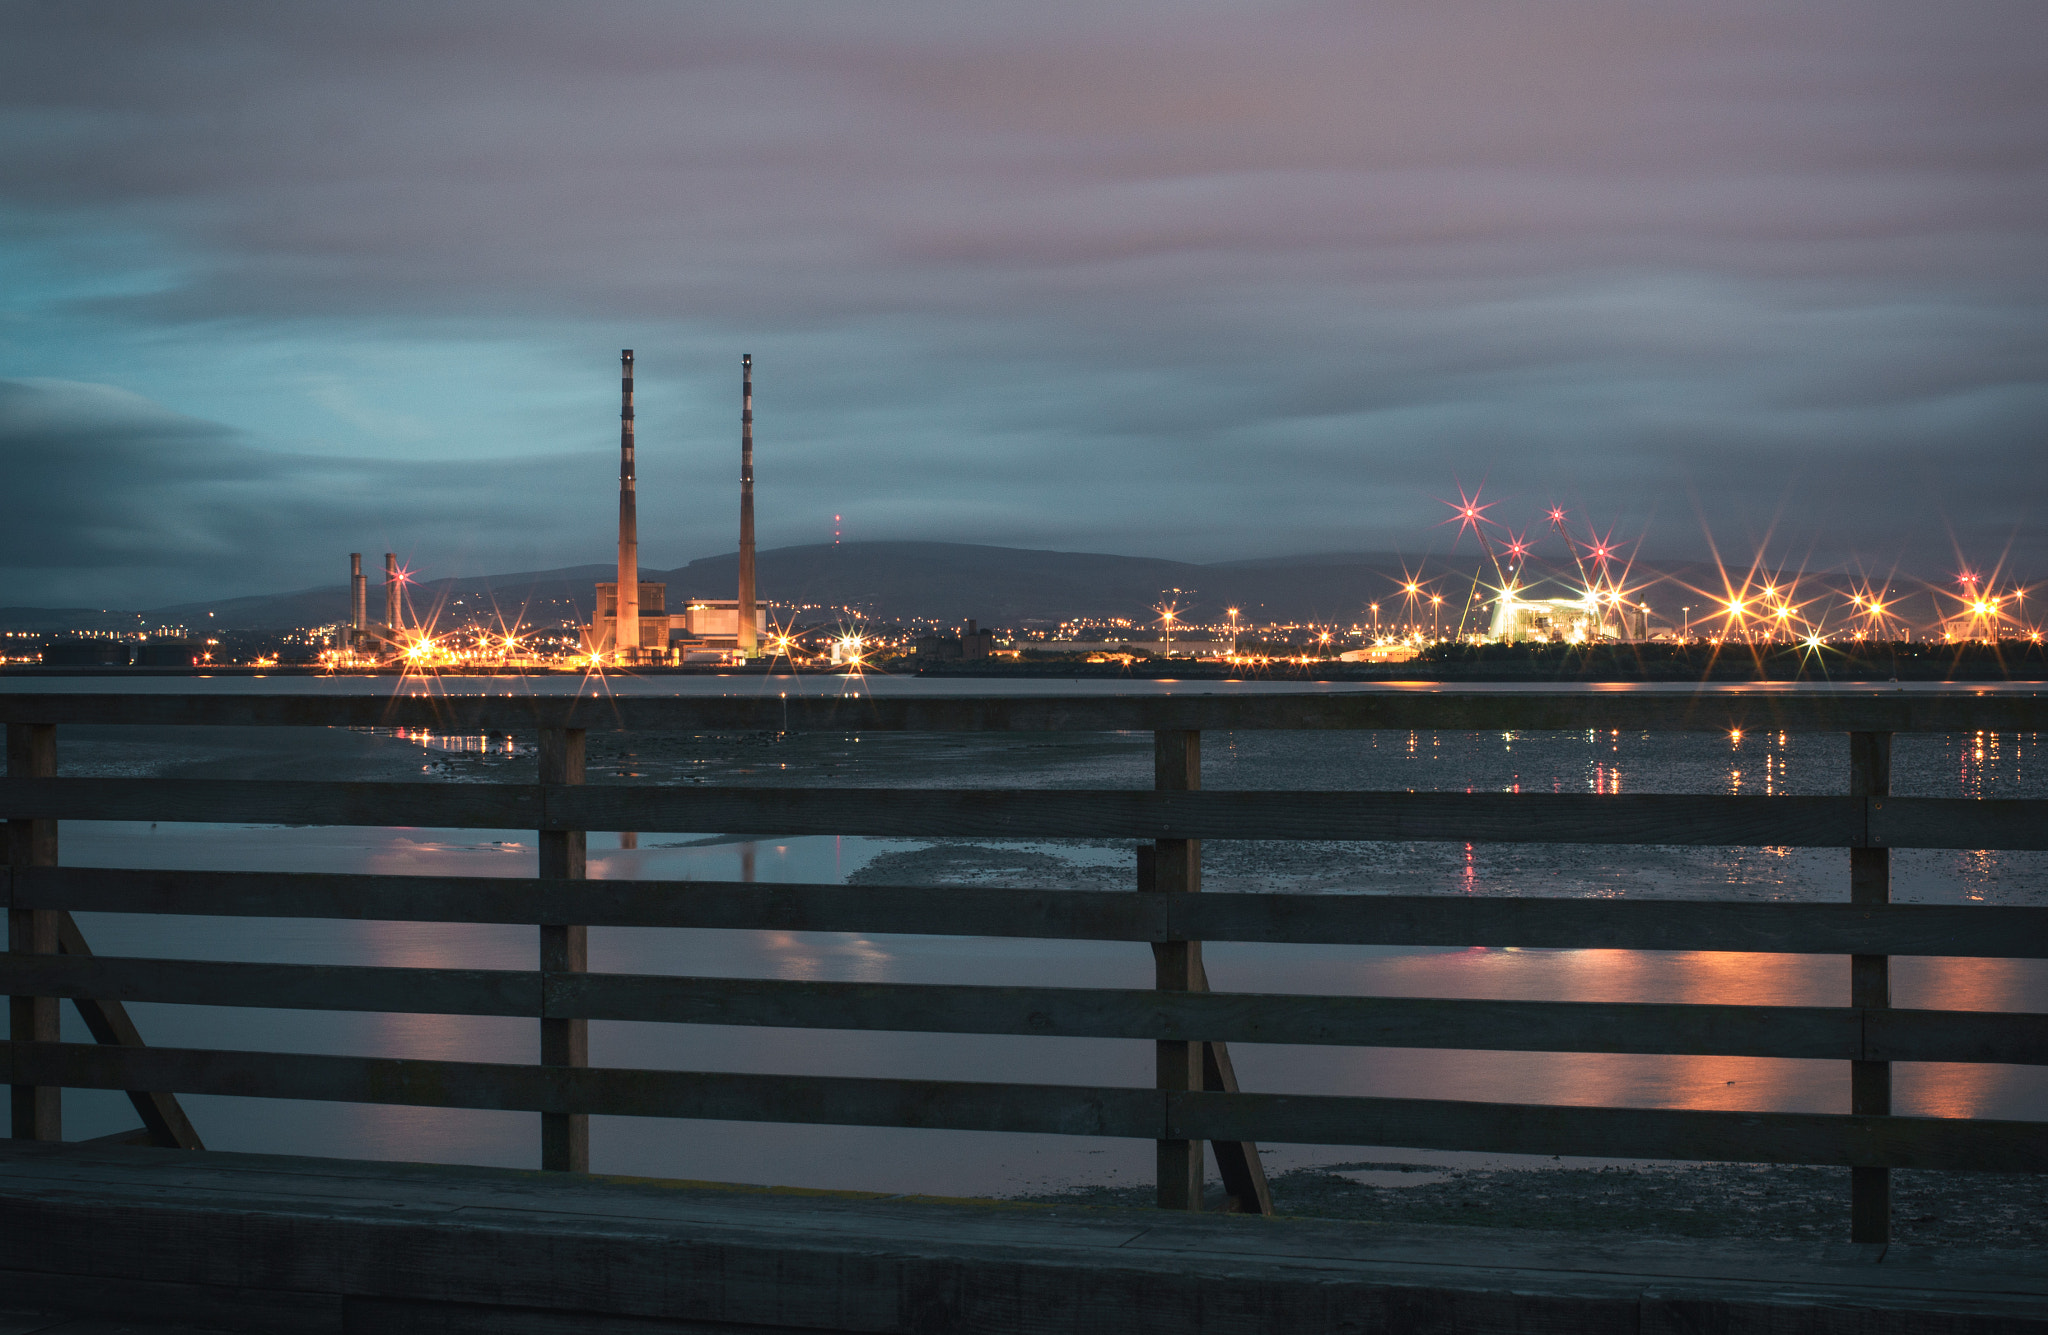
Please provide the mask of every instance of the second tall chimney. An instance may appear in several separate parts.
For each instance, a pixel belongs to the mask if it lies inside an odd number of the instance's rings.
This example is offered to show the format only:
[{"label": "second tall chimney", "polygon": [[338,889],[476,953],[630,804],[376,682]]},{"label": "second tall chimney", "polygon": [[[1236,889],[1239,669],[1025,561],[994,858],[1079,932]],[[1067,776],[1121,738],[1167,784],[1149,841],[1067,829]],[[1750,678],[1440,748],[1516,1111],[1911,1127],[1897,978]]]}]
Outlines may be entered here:
[{"label": "second tall chimney", "polygon": [[738,579],[737,646],[749,659],[757,655],[756,628],[755,544],[751,383],[751,356],[743,353],[742,362],[743,371],[741,495]]},{"label": "second tall chimney", "polygon": [[639,607],[637,556],[637,504],[635,464],[634,356],[630,348],[621,353],[622,390],[618,562],[613,644],[620,663],[637,662],[640,646]]},{"label": "second tall chimney", "polygon": [[402,611],[401,596],[401,578],[395,554],[387,552],[385,568],[385,623],[391,639],[395,643],[400,625]]},{"label": "second tall chimney", "polygon": [[360,650],[363,646],[367,612],[366,601],[366,580],[362,570],[362,558],[360,553],[352,553],[350,557],[350,573],[351,615],[348,648]]}]

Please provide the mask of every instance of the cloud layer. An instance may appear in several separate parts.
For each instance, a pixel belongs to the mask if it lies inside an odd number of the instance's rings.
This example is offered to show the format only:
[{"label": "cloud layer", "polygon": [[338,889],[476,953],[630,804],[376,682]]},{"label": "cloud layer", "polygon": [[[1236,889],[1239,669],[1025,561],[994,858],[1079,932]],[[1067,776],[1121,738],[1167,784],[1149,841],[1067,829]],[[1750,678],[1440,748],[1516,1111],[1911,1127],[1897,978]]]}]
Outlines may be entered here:
[{"label": "cloud layer", "polygon": [[[508,460],[485,473],[465,463],[290,455],[256,448],[227,427],[170,413],[148,400],[105,386],[56,381],[0,381],[0,471],[11,498],[7,523],[0,526],[0,565],[16,595],[5,601],[69,605],[158,606],[188,595],[302,587],[343,577],[349,550],[367,551],[366,568],[381,566],[383,550],[397,549],[414,565],[423,557],[504,571],[552,554],[564,535],[605,523],[603,489],[581,482],[604,461],[563,457]],[[435,534],[425,552],[409,536]]]},{"label": "cloud layer", "polygon": [[[852,536],[984,540],[1208,560],[1306,550],[1442,547],[1435,499],[1483,480],[1518,526],[1555,500],[1675,556],[1770,542],[1794,560],[2041,562],[2048,398],[2048,20],[2036,6],[1580,4],[1039,5],[1000,15],[929,5],[11,5],[0,63],[0,368],[25,382],[6,399],[9,482],[52,499],[3,549],[18,597],[122,597],[143,549],[192,595],[317,579],[366,527],[427,562],[602,560],[616,348],[639,349],[650,543],[665,564],[731,547],[736,354],[757,356],[764,542],[816,541],[841,512]],[[119,457],[139,513],[73,505],[97,460]]]}]

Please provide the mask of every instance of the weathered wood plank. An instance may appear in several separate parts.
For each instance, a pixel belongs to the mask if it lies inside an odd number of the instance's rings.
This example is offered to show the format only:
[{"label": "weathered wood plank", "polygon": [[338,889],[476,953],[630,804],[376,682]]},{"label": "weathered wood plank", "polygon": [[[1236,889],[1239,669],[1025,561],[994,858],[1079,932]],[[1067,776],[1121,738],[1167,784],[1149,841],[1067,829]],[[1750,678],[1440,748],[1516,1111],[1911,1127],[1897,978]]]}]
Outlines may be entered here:
[{"label": "weathered wood plank", "polygon": [[[782,836],[837,834],[889,837],[972,837],[1508,842],[1734,846],[1854,847],[1866,844],[1865,800],[1850,797],[1339,792],[698,787],[694,786],[268,782],[213,780],[170,784],[147,779],[10,778],[0,781],[0,809],[29,818],[748,833]],[[2031,800],[1884,798],[1873,818],[1890,847],[2048,849],[2048,804]]]},{"label": "weathered wood plank", "polygon": [[1157,1090],[1034,1085],[513,1065],[299,1054],[9,1043],[16,1074],[36,1081],[88,1088],[119,1088],[137,1079],[178,1092],[526,1111],[1073,1134],[1154,1136],[1164,1122]]},{"label": "weathered wood plank", "polygon": [[1556,1002],[769,980],[590,973],[543,976],[533,972],[58,956],[0,960],[0,988],[34,989],[40,995],[218,1006],[511,1016],[777,1027],[1118,1038],[1188,1043],[1229,1042],[1523,1051],[1734,1055],[1787,1058],[2048,1064],[2048,1015],[2017,1013],[1646,1003]]},{"label": "weathered wood plank", "polygon": [[1992,1062],[2026,1065],[2048,1065],[2048,1016],[2029,1013],[1975,1012],[1886,1008],[1863,1009],[1864,1060],[1875,1062],[1915,1061]]},{"label": "weathered wood plank", "polygon": [[1324,1096],[1159,1091],[1150,1089],[505,1065],[386,1058],[10,1042],[2,1054],[20,1080],[82,1088],[152,1087],[186,1093],[532,1111],[1171,1139],[1221,1139],[1717,1161],[1832,1164],[2008,1172],[2048,1172],[2048,1140],[2039,1123],[1995,1120],[1614,1108]]},{"label": "weathered wood plank", "polygon": [[2018,799],[1941,799],[1883,796],[1870,799],[1869,848],[2032,849],[2048,848],[2048,803]]},{"label": "weathered wood plank", "polygon": [[[81,911],[237,916],[302,917],[365,920],[536,924],[544,919],[543,896],[551,891],[548,882],[539,879],[281,872],[231,872],[65,866],[13,878],[14,894],[24,904]],[[670,887],[683,883],[630,883]]]},{"label": "weathered wood plank", "polygon": [[0,780],[0,811],[61,819],[82,819],[475,828],[537,828],[545,824],[540,785],[507,784],[353,783],[216,780],[168,782],[154,779],[12,779]]},{"label": "weathered wood plank", "polygon": [[[1176,842],[1206,839],[1561,842],[1616,844],[1848,846],[1863,841],[1862,805],[1848,798],[1566,794],[1364,793],[1321,791],[1185,791],[1109,790],[660,788],[607,785],[548,793],[548,820],[579,828],[925,837],[1126,838]],[[2034,821],[2012,832],[2041,840],[2043,822]]]},{"label": "weathered wood plank", "polygon": [[1422,945],[2048,958],[2048,907],[2017,906],[1503,898],[1321,894],[1203,894],[1167,900],[1120,891],[668,881],[583,881],[567,887],[540,879],[43,867],[16,870],[14,897],[24,907],[110,912],[529,924],[569,920],[609,927],[677,927],[1150,941],[1190,939],[1287,943]]},{"label": "weathered wood plank", "polygon": [[444,730],[579,728],[596,730],[1130,732],[1286,729],[1729,731],[2027,732],[2048,730],[2048,693],[1959,687],[1923,691],[1850,687],[1826,692],[1755,688],[1602,691],[1417,689],[1362,686],[1324,692],[1068,696],[772,696],[571,698],[389,694],[346,696],[277,693],[265,695],[66,693],[0,694],[0,721],[36,723],[429,727]]},{"label": "weathered wood plank", "polygon": [[[1516,945],[1528,948],[1740,951],[1766,953],[1882,953],[2020,958],[2048,958],[2048,908],[2023,906],[1743,902],[1647,899],[1621,900],[1355,895],[1203,895],[1200,901],[1172,906],[1193,919],[1165,928],[1205,939],[1441,946]],[[1974,916],[1988,908],[1995,916]]]},{"label": "weathered wood plank", "polygon": [[[32,818],[748,833],[782,836],[837,834],[889,837],[972,837],[1507,842],[1736,846],[1852,847],[1866,843],[1865,801],[1849,797],[1340,792],[697,787],[693,786],[353,783],[10,778],[0,781],[0,809]],[[1891,846],[2028,849],[2048,848],[2048,803],[1887,797],[1876,816]]]},{"label": "weathered wood plank", "polygon": [[464,969],[204,961],[98,956],[82,958],[64,956],[21,961],[0,961],[0,987],[35,985],[60,998],[214,1006],[408,1013],[541,1017],[543,994],[540,972]]},{"label": "weathered wood plank", "polygon": [[[1230,1042],[1487,1050],[1719,1055],[1854,1060],[1867,1053],[1863,1014],[1852,1008],[1641,1003],[1566,1002],[913,984],[886,984],[591,974],[549,983],[549,1012],[604,1020],[1146,1039],[1168,1042]],[[1890,1010],[1877,1040],[1888,1060],[2048,1064],[2048,1014]]]}]

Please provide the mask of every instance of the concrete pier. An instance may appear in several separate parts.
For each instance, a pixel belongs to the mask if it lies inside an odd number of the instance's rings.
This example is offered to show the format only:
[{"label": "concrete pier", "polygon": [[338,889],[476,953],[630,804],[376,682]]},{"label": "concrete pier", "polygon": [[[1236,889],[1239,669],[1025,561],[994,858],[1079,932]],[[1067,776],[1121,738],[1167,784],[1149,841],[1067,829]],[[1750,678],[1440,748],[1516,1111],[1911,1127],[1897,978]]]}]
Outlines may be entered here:
[{"label": "concrete pier", "polygon": [[[519,1171],[5,1141],[0,1157],[0,1310],[65,1318],[241,1330],[519,1335],[825,1332],[1117,1332],[1512,1332],[1950,1332],[1980,1335],[2048,1331],[2048,1255],[1921,1252],[1893,1245],[1741,1243],[1452,1228],[1391,1228],[1328,1221],[1040,1206],[749,1188]],[[25,1315],[5,1330],[47,1330]]]}]

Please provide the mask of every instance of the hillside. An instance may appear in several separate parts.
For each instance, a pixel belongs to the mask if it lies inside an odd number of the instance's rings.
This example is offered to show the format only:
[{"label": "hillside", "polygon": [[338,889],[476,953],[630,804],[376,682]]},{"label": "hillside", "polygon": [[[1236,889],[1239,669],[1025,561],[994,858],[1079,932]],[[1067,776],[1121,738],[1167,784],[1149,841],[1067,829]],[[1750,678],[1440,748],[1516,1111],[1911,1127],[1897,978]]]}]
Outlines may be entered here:
[{"label": "hillside", "polygon": [[[972,617],[992,626],[1081,616],[1149,618],[1169,598],[1196,620],[1220,620],[1225,607],[1240,607],[1246,621],[1363,621],[1370,603],[1381,602],[1383,621],[1394,622],[1404,569],[1423,579],[1437,577],[1453,610],[1475,574],[1476,557],[1407,564],[1393,554],[1331,553],[1208,564],[1114,555],[929,542],[866,542],[771,549],[758,554],[760,595],[773,603],[855,608],[863,617],[889,620],[924,617],[953,622]],[[0,630],[125,630],[167,624],[235,630],[272,629],[337,622],[347,617],[348,589],[340,582],[325,587],[142,610],[0,608]],[[410,595],[415,609],[439,608],[465,619],[481,607],[535,626],[587,618],[594,582],[611,578],[613,566],[592,564],[557,569],[424,581]],[[643,580],[668,582],[671,606],[686,597],[732,597],[737,583],[737,554],[728,552],[673,570],[643,570]],[[1666,581],[1645,595],[1660,613],[1676,614],[1682,602],[1702,606],[1706,598],[1682,589],[1719,589],[1712,566],[1670,563],[1655,571],[1638,562],[1632,582]],[[370,573],[370,616],[382,615],[382,572]]]}]

